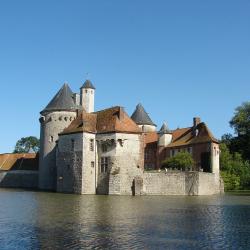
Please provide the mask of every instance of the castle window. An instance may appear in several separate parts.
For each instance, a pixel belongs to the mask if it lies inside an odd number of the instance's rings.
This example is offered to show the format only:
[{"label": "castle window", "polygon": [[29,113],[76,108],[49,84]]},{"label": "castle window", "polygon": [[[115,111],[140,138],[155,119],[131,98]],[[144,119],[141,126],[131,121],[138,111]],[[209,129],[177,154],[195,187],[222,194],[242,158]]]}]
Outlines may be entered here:
[{"label": "castle window", "polygon": [[90,139],[89,149],[90,151],[94,151],[94,140],[92,139]]},{"label": "castle window", "polygon": [[74,151],[75,149],[75,143],[74,139],[71,139],[71,151]]},{"label": "castle window", "polygon": [[101,165],[100,172],[103,173],[107,173],[108,169],[108,162],[109,158],[107,157],[101,157]]},{"label": "castle window", "polygon": [[86,89],[85,92],[86,93],[89,91]]},{"label": "castle window", "polygon": [[48,141],[53,142],[54,141],[54,137],[52,136],[50,136],[50,140]]},{"label": "castle window", "polygon": [[91,167],[94,168],[94,161],[91,162]]},{"label": "castle window", "polygon": [[107,152],[107,145],[106,144],[102,144],[101,146],[102,148],[102,152]]},{"label": "castle window", "polygon": [[173,148],[171,151],[171,156],[174,156],[175,154],[175,150]]}]

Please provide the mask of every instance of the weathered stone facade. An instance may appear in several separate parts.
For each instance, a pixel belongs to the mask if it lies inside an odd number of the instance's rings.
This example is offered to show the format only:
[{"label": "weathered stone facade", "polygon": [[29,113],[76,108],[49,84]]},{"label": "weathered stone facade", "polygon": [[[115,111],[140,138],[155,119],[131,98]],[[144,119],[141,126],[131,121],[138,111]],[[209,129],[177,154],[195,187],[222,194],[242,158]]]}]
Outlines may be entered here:
[{"label": "weathered stone facade", "polygon": [[[122,107],[114,107],[96,112],[94,112],[94,97],[95,89],[90,81],[86,81],[82,87],[80,95],[73,93],[66,84],[63,87],[41,113],[41,143],[39,177],[39,189],[49,189],[65,193],[88,194],[135,195],[203,195],[220,193],[221,189],[219,170],[219,148],[218,143],[207,128],[197,117],[192,127],[170,131],[165,124],[157,134],[156,127],[140,103],[130,119]],[[188,151],[193,157],[197,165],[188,171],[170,171],[148,172],[143,168],[159,169],[163,160],[182,151]],[[204,166],[205,172],[200,172]]]},{"label": "weathered stone facade", "polygon": [[39,188],[46,190],[54,190],[56,186],[56,143],[58,139],[58,134],[64,130],[76,117],[76,112],[66,111],[55,111],[44,114],[40,119],[40,127],[41,125],[40,134],[41,139],[40,144],[39,177]]}]

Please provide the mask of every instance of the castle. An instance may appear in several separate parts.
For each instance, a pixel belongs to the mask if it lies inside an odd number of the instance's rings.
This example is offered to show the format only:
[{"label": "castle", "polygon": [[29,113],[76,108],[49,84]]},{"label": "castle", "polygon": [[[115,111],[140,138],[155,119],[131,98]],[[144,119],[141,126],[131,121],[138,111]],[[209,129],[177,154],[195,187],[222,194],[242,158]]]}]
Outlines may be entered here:
[{"label": "castle", "polygon": [[[84,194],[99,194],[136,195],[150,194],[161,195],[177,194],[182,195],[196,195],[220,193],[222,187],[219,172],[219,144],[207,127],[199,118],[194,118],[192,127],[169,130],[165,123],[157,133],[155,125],[140,103],[139,103],[131,117],[119,106],[98,111],[94,111],[95,88],[90,80],[86,80],[80,90],[80,94],[72,92],[69,86],[65,83],[62,87],[41,113],[40,122],[41,127],[40,134],[39,179],[38,187],[43,190],[53,190],[58,192]],[[161,162],[165,159],[173,156],[182,151],[186,151],[192,155],[196,165],[187,171],[178,171],[174,169],[166,171],[157,171],[161,166]]]}]

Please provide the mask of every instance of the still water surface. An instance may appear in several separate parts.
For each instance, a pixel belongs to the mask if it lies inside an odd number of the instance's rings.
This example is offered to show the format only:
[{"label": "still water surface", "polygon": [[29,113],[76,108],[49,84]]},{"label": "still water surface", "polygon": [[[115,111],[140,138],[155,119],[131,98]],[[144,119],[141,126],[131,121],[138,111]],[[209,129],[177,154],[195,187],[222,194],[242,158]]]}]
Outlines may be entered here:
[{"label": "still water surface", "polygon": [[200,197],[168,196],[145,196],[141,197],[119,196],[83,196],[5,189],[0,189],[0,249],[105,249],[250,249],[250,196],[237,195],[233,194],[228,195]]}]

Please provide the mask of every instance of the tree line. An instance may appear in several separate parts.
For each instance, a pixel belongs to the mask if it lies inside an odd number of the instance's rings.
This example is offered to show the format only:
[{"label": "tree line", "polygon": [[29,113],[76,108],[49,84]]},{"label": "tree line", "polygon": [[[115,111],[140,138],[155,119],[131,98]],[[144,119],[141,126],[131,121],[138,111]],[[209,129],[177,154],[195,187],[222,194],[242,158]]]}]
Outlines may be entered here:
[{"label": "tree line", "polygon": [[236,108],[233,117],[229,123],[234,130],[235,135],[230,134],[226,134],[222,136],[220,143],[220,150],[221,152],[220,157],[220,161],[221,175],[224,181],[226,191],[227,190],[250,189],[250,102],[245,102],[240,106]]}]

